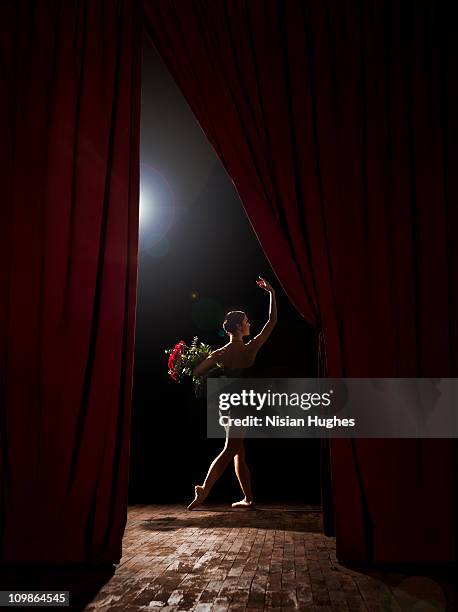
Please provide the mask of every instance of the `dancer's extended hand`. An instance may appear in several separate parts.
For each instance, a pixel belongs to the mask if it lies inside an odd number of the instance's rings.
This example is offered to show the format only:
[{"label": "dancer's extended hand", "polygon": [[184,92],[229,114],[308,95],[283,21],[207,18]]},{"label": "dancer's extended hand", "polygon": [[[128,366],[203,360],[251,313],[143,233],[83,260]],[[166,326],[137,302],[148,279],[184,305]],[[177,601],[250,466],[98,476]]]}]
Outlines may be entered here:
[{"label": "dancer's extended hand", "polygon": [[261,288],[271,293],[274,293],[274,290],[272,286],[264,279],[260,276],[259,275],[259,279],[256,280],[257,285]]}]

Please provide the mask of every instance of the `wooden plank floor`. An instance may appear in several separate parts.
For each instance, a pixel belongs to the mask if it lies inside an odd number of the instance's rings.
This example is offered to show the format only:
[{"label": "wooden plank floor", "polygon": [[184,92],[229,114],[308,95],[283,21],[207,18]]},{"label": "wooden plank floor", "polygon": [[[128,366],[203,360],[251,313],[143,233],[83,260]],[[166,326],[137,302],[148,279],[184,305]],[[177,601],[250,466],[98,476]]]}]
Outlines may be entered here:
[{"label": "wooden plank floor", "polygon": [[234,510],[227,506],[210,505],[191,512],[178,505],[129,506],[127,524],[123,544],[123,557],[114,575],[85,609],[90,610],[194,610],[198,612],[236,610],[337,610],[346,611],[369,610],[435,610],[456,609],[453,604],[446,605],[446,596],[453,601],[452,580],[433,578],[421,574],[414,576],[400,572],[356,571],[340,565],[336,560],[335,539],[321,534],[320,512],[306,507],[260,505],[257,510]]}]

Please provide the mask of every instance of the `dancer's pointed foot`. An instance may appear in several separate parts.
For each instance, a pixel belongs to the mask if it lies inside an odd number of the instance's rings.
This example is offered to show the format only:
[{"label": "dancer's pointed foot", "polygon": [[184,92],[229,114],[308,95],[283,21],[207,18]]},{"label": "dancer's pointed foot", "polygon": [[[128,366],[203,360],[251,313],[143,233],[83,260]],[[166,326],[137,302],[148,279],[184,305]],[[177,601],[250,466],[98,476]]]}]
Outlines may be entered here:
[{"label": "dancer's pointed foot", "polygon": [[247,501],[246,499],[240,500],[242,501],[232,503],[232,507],[235,508],[253,508],[254,506],[254,502],[252,501]]},{"label": "dancer's pointed foot", "polygon": [[197,485],[195,487],[195,497],[194,499],[187,507],[188,510],[191,510],[196,507],[202,504],[206,496],[203,486]]}]

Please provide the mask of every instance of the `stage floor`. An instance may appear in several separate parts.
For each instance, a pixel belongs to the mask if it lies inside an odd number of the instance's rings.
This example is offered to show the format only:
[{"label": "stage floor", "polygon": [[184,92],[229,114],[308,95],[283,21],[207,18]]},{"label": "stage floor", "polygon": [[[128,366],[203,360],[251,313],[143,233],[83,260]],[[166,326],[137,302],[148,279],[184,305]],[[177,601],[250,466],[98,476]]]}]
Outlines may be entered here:
[{"label": "stage floor", "polygon": [[[85,609],[90,610],[135,610],[144,609],[212,611],[234,610],[370,610],[436,610],[455,609],[455,577],[448,574],[435,575],[405,571],[381,571],[343,567],[336,561],[335,539],[322,535],[320,508],[294,505],[262,504],[255,510],[236,510],[227,505],[206,505],[191,512],[181,505],[130,505],[123,545],[123,556],[113,576]],[[446,594],[450,604],[446,606]]]}]

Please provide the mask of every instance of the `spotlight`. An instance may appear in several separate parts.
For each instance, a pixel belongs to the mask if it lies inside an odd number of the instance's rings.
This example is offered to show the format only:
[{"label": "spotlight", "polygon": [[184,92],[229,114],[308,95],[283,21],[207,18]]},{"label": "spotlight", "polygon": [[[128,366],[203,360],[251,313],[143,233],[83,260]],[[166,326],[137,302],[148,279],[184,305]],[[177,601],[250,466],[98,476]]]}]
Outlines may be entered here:
[{"label": "spotlight", "polygon": [[167,234],[172,226],[175,214],[175,199],[174,194],[166,179],[159,171],[145,163],[141,163],[140,195],[139,210],[140,250],[149,252],[151,256],[160,257],[168,251],[168,243]]}]

